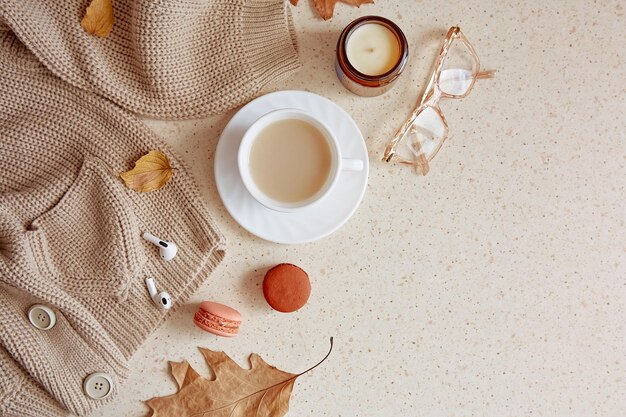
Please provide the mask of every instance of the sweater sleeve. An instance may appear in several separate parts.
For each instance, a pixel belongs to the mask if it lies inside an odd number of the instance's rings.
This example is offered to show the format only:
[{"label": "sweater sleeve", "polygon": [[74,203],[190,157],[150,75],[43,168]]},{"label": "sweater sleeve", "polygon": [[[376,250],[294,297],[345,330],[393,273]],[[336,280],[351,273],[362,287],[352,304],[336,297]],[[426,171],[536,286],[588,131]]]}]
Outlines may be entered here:
[{"label": "sweater sleeve", "polygon": [[296,38],[289,4],[284,0],[180,0],[176,1],[122,0],[112,2],[116,21],[108,38],[89,36],[80,26],[79,17],[85,14],[86,1],[77,0],[5,0],[0,3],[0,14],[29,50],[56,75],[70,84],[106,97],[123,107],[137,113],[158,118],[179,119],[221,113],[253,98],[268,82],[288,76],[300,68],[297,53]]}]

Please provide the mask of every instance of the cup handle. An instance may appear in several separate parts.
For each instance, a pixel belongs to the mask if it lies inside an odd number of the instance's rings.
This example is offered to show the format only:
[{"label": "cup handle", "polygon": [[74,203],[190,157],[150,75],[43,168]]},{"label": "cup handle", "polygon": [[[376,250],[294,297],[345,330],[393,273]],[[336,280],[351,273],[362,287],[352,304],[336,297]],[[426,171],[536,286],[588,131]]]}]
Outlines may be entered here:
[{"label": "cup handle", "polygon": [[348,159],[344,158],[343,160],[342,158],[342,171],[362,171],[364,168],[364,162],[358,159]]}]

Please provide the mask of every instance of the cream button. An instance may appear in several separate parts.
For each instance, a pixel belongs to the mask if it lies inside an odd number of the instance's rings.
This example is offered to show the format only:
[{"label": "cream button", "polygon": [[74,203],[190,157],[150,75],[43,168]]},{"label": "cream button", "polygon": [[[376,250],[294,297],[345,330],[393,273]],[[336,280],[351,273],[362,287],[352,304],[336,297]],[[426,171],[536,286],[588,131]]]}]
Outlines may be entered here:
[{"label": "cream button", "polygon": [[41,330],[48,330],[52,328],[56,323],[56,316],[52,309],[44,305],[37,304],[32,306],[31,306],[28,312],[28,316],[29,320],[33,326]]},{"label": "cream button", "polygon": [[101,372],[97,372],[89,375],[84,381],[83,386],[84,393],[90,398],[98,400],[103,399],[109,396],[113,389],[113,381],[109,375]]}]

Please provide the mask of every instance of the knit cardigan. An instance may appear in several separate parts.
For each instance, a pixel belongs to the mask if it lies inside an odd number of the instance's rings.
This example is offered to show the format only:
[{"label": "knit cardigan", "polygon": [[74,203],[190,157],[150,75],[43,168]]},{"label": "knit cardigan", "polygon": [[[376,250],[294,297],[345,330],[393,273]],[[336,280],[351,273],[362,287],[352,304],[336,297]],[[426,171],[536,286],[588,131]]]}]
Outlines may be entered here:
[{"label": "knit cardigan", "polygon": [[[253,96],[270,78],[284,76],[299,68],[291,19],[283,0],[114,0],[116,22],[110,37],[102,39],[87,35],[78,24],[88,1],[60,0],[1,0],[0,5],[0,417],[86,415],[114,399],[128,373],[128,361],[149,334],[194,293],[224,257],[224,243],[182,160],[130,112],[166,118],[193,117],[232,108]],[[137,158],[154,148],[165,152],[176,171],[167,186],[151,193],[138,193],[124,187],[117,174],[130,169]],[[84,379],[93,372],[105,372],[113,381],[112,395],[99,401],[89,398],[82,389]],[[42,331],[30,324],[27,313],[33,304],[44,304],[56,313],[56,326]],[[177,243],[180,253],[170,262],[162,261],[156,248],[141,238],[143,230]],[[175,305],[169,311],[160,310],[152,301],[143,282],[146,277],[155,278],[160,291],[169,291]]]}]

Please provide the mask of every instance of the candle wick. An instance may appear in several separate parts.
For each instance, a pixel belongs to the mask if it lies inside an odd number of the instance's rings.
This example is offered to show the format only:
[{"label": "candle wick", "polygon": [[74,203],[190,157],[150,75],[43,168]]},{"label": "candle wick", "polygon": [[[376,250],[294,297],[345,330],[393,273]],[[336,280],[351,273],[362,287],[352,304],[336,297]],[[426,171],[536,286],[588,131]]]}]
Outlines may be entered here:
[{"label": "candle wick", "polygon": [[370,47],[371,48],[367,48],[366,51],[367,52],[372,53],[376,50],[374,48]]}]

